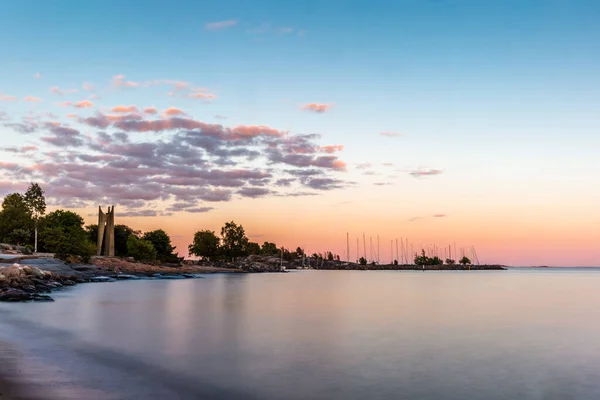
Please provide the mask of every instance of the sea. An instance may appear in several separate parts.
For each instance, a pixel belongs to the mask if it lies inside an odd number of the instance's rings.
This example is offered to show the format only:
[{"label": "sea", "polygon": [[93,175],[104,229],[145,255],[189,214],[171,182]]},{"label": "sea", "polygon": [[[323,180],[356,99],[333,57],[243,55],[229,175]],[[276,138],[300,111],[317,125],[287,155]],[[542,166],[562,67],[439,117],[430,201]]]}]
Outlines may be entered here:
[{"label": "sea", "polygon": [[83,284],[53,293],[54,303],[0,303],[0,359],[15,380],[42,399],[427,399],[533,400],[600,399],[600,268],[512,268],[505,271],[327,271],[303,270],[274,274],[216,274],[190,280],[144,280]]}]

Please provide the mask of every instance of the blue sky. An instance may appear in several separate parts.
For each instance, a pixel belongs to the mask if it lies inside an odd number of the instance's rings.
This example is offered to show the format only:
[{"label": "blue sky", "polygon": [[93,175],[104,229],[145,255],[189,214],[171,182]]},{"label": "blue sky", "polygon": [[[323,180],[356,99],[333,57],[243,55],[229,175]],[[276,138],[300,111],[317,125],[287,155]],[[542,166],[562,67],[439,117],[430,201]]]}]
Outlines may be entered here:
[{"label": "blue sky", "polygon": [[[2,71],[0,75],[0,95],[13,96],[19,101],[0,101],[0,110],[16,121],[31,111],[55,113],[66,127],[66,113],[81,111],[58,106],[57,102],[92,100],[95,112],[105,112],[117,105],[155,106],[159,111],[175,106],[196,120],[223,125],[266,125],[295,134],[319,133],[321,145],[344,145],[338,157],[349,165],[345,179],[355,183],[345,193],[371,193],[374,179],[391,186],[373,198],[408,193],[428,197],[441,193],[470,191],[491,205],[481,213],[502,213],[507,202],[518,202],[517,211],[524,213],[543,199],[550,199],[548,215],[564,212],[564,207],[592,210],[592,204],[599,199],[597,154],[600,123],[600,3],[593,1],[214,1],[210,2],[118,1],[86,2],[58,1],[2,1],[0,16]],[[205,88],[216,97],[209,102],[169,95],[165,84],[142,88],[115,88],[112,77],[121,74],[135,83],[174,79]],[[0,126],[0,135],[5,145],[15,146],[24,142],[50,150],[34,136],[26,137],[5,126]],[[424,183],[408,174],[411,170],[441,170],[441,174]],[[310,103],[330,105],[326,113],[312,113],[300,109]],[[55,87],[79,90],[59,97],[48,90]],[[566,192],[579,199],[583,206],[561,200]],[[165,136],[147,133],[136,136],[145,140],[159,140]],[[21,162],[18,154],[0,154],[6,161]],[[93,97],[81,88],[84,82],[94,83]],[[362,163],[371,163],[373,175],[363,175]],[[473,209],[465,198],[454,211]],[[41,103],[23,102],[26,95],[43,98]],[[382,162],[394,163],[394,173],[385,172]],[[430,204],[432,215],[447,204]],[[80,129],[82,134],[95,135],[90,127]],[[381,136],[382,132],[399,133],[399,137]],[[222,23],[222,29],[210,29],[213,23]],[[419,209],[418,204],[407,203],[405,207]],[[403,176],[401,182],[387,176]]]}]

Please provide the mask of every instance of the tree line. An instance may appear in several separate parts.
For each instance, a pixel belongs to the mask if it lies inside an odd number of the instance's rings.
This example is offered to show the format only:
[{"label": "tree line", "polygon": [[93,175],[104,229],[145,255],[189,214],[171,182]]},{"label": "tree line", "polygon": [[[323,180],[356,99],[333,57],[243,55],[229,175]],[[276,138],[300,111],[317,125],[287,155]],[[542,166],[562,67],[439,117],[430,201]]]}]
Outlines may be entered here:
[{"label": "tree line", "polygon": [[[76,213],[60,209],[46,215],[46,203],[44,190],[36,183],[32,183],[24,194],[14,192],[4,197],[0,214],[0,242],[6,242],[24,247],[33,252],[38,252],[54,253],[56,257],[66,261],[74,261],[72,257],[79,257],[84,262],[88,262],[91,257],[96,254],[97,244],[98,226],[94,224],[85,226],[83,217]],[[162,263],[179,263],[184,259],[179,257],[171,243],[169,235],[162,229],[155,230],[143,233],[124,225],[115,225],[115,255],[119,257],[132,257],[139,261],[149,262],[158,261]]]},{"label": "tree line", "polygon": [[301,247],[297,247],[295,251],[282,247],[278,247],[275,243],[266,241],[262,245],[257,242],[251,242],[246,235],[244,227],[232,221],[227,223],[221,228],[220,237],[213,231],[209,230],[202,230],[198,231],[194,234],[193,243],[188,246],[189,254],[209,260],[229,260],[238,257],[243,257],[251,255],[279,256],[288,261],[296,258],[309,257],[321,260],[326,259],[332,261],[336,260],[340,262],[340,256],[329,251],[307,255]]}]

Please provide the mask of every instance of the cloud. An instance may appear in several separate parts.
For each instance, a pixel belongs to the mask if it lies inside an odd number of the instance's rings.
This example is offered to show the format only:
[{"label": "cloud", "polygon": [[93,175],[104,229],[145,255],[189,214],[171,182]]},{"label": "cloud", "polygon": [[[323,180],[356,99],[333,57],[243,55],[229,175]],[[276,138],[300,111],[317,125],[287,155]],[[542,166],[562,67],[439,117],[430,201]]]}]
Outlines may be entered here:
[{"label": "cloud", "polygon": [[[345,187],[351,183],[328,174],[338,174],[346,169],[346,164],[332,153],[341,150],[342,145],[322,146],[318,143],[319,135],[297,135],[265,125],[240,125],[229,127],[218,124],[210,124],[186,117],[157,118],[155,114],[135,112],[141,108],[126,105],[114,107],[110,115],[97,111],[91,116],[71,115],[73,127],[54,120],[45,121],[49,116],[29,116],[18,123],[6,125],[18,131],[31,134],[34,145],[52,145],[53,151],[37,151],[16,147],[3,150],[19,154],[28,154],[22,160],[2,167],[2,177],[20,183],[32,181],[43,182],[47,188],[49,203],[64,206],[88,206],[98,202],[117,204],[125,215],[161,215],[160,208],[170,212],[206,212],[212,210],[198,201],[211,203],[232,201],[240,198],[277,197],[317,195],[321,192]],[[129,134],[132,132],[161,132],[161,136]]]},{"label": "cloud", "polygon": [[214,118],[216,119],[223,120],[227,120],[228,118],[227,116],[219,115],[215,115]]},{"label": "cloud", "polygon": [[439,175],[443,173],[443,171],[442,170],[434,169],[428,169],[424,170],[423,169],[419,170],[414,170],[408,173],[412,176],[416,178]]},{"label": "cloud", "polygon": [[78,102],[73,105],[76,108],[90,108],[94,106],[94,105],[91,101],[87,100],[83,100],[79,102]]},{"label": "cloud", "polygon": [[82,89],[87,91],[91,91],[95,90],[95,85],[93,83],[89,82],[84,82],[82,85]]},{"label": "cloud", "polygon": [[9,115],[6,112],[0,111],[0,121],[6,121],[10,119]]},{"label": "cloud", "polygon": [[115,87],[124,87],[131,88],[140,86],[140,82],[128,81],[125,80],[126,76],[121,74],[114,76],[113,77],[112,85]]},{"label": "cloud", "polygon": [[119,105],[111,108],[112,113],[113,112],[122,113],[131,113],[135,112],[136,113],[138,112],[138,108],[134,105],[127,106],[123,105]]},{"label": "cloud", "polygon": [[220,30],[228,28],[237,25],[237,20],[224,20],[226,21],[222,21],[207,23],[205,25],[205,29],[208,30],[214,31],[215,30]]},{"label": "cloud", "polygon": [[63,90],[58,87],[59,86],[54,86],[49,89],[49,91],[52,93],[62,96],[65,94],[78,92],[78,90],[76,89],[71,89]]},{"label": "cloud", "polygon": [[46,127],[54,136],[44,136],[40,138],[43,141],[58,147],[80,147],[84,145],[84,141],[79,131],[75,129],[62,125],[58,123],[47,123]]},{"label": "cloud", "polygon": [[143,109],[143,113],[146,114],[153,115],[158,113],[158,110],[154,107],[147,107]]},{"label": "cloud", "polygon": [[43,102],[43,100],[41,98],[33,96],[26,96],[23,100],[27,102]]},{"label": "cloud", "polygon": [[400,137],[404,135],[402,133],[394,132],[381,132],[380,135],[388,137]]},{"label": "cloud", "polygon": [[345,187],[345,182],[341,180],[329,178],[317,178],[307,181],[306,185],[314,189],[321,190],[326,190],[339,189]]},{"label": "cloud", "polygon": [[254,198],[261,197],[265,196],[270,193],[270,190],[265,188],[247,187],[246,187],[237,191],[237,193],[244,197]]},{"label": "cloud", "polygon": [[321,152],[328,153],[334,153],[338,151],[342,151],[344,147],[343,145],[329,145],[327,146],[323,146],[319,147],[319,149]]},{"label": "cloud", "polygon": [[200,91],[195,91],[197,92],[192,92],[188,94],[187,95],[188,98],[197,99],[210,100],[216,98],[216,95],[213,94]]},{"label": "cloud", "polygon": [[35,146],[25,146],[21,147],[8,147],[0,148],[2,150],[6,152],[17,153],[23,154],[37,151],[38,148]]},{"label": "cloud", "polygon": [[37,79],[39,79],[43,76],[38,72],[34,74],[34,78]]},{"label": "cloud", "polygon": [[372,167],[372,164],[370,163],[365,162],[363,163],[357,163],[356,165],[356,169],[367,169]]},{"label": "cloud", "polygon": [[305,111],[309,111],[319,113],[323,113],[329,110],[332,106],[333,105],[327,104],[310,103],[302,106],[301,109]]},{"label": "cloud", "polygon": [[8,95],[2,94],[0,94],[0,100],[3,101],[16,101],[16,97]]},{"label": "cloud", "polygon": [[432,216],[435,218],[439,218],[446,217],[446,214],[436,214]]},{"label": "cloud", "polygon": [[162,114],[163,118],[177,116],[181,115],[185,115],[186,114],[183,110],[173,107],[171,107],[165,110],[164,110]]}]

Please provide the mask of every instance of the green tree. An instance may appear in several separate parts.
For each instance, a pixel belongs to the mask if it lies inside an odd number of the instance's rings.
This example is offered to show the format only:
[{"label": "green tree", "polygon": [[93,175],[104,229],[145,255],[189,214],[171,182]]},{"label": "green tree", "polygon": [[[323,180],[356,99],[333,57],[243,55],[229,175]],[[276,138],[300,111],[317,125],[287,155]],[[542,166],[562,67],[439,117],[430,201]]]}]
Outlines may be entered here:
[{"label": "green tree", "polygon": [[157,259],[162,262],[174,263],[178,263],[181,261],[176,254],[172,252],[176,249],[171,244],[171,240],[167,233],[163,229],[153,230],[155,231],[146,232],[142,237],[142,239],[151,242],[157,252]]},{"label": "green tree", "polygon": [[221,230],[222,246],[223,253],[231,257],[236,257],[245,255],[245,251],[249,240],[246,236],[244,229],[241,225],[238,225],[232,221],[226,223]]},{"label": "green tree", "polygon": [[459,263],[463,265],[467,265],[471,264],[471,260],[468,257],[464,256],[460,259]]},{"label": "green tree", "polygon": [[8,236],[11,243],[13,243],[19,246],[20,245],[26,244],[31,238],[31,233],[30,231],[26,229],[19,228],[14,230]]},{"label": "green tree", "polygon": [[141,239],[131,234],[128,239],[127,244],[128,252],[129,256],[133,257],[136,261],[147,262],[153,261],[157,259],[157,252],[153,245],[150,241]]},{"label": "green tree", "polygon": [[261,252],[261,248],[259,244],[255,242],[250,242],[247,244],[246,251],[249,255],[256,255],[260,253]]},{"label": "green tree", "polygon": [[195,233],[194,237],[193,244],[189,245],[189,254],[209,259],[218,255],[220,246],[220,239],[216,235],[214,231],[207,230],[203,230]]},{"label": "green tree", "polygon": [[360,265],[367,265],[367,261],[366,258],[362,257],[360,257],[359,262]]},{"label": "green tree", "polygon": [[45,194],[44,190],[36,183],[31,183],[29,187],[24,196],[24,200],[27,206],[30,211],[32,218],[34,222],[34,253],[37,253],[38,247],[38,225],[39,221],[44,215],[46,211],[46,203],[44,194]]},{"label": "green tree", "polygon": [[[0,211],[0,241],[9,241],[9,235],[17,229],[33,230],[34,224],[30,210],[22,195],[18,193],[8,194],[3,200],[2,205],[2,211]],[[32,243],[29,239],[27,243]]]},{"label": "green tree", "polygon": [[262,246],[261,249],[261,254],[266,255],[275,255],[279,253],[279,250],[276,244],[274,243],[269,242],[265,241]]},{"label": "green tree", "polygon": [[73,212],[61,210],[57,210],[40,219],[40,244],[43,249],[48,252],[55,253],[55,256],[63,260],[70,260],[70,256],[80,256],[84,262],[88,262],[90,257],[96,252],[96,247],[89,239],[89,235],[83,227],[84,222],[81,216]]}]

